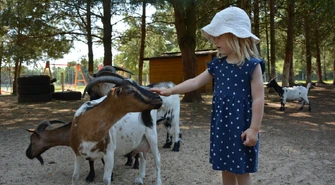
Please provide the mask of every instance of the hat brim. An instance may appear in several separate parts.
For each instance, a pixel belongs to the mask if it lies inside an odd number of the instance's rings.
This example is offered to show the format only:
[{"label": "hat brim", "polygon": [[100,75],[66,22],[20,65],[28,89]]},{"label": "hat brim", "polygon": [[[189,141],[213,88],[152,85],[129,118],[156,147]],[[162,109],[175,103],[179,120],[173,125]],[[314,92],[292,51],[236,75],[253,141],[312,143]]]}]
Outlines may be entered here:
[{"label": "hat brim", "polygon": [[[249,30],[246,29],[241,27],[240,28],[236,28],[236,27],[233,29],[229,27],[221,27],[216,25],[210,24],[201,29],[201,31],[205,38],[212,42],[211,36],[212,37],[217,37],[221,35],[226,33],[230,33],[234,35],[239,38],[252,38],[253,42],[257,45],[260,41],[260,39],[249,31]],[[235,30],[239,30],[238,32]]]}]

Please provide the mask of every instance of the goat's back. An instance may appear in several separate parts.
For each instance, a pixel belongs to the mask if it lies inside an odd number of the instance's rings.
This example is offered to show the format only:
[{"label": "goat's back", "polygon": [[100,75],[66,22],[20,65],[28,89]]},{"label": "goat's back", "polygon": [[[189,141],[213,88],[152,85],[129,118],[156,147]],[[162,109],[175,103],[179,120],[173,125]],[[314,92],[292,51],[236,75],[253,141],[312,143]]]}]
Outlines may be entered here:
[{"label": "goat's back", "polygon": [[302,86],[295,86],[291,87],[283,87],[284,93],[285,98],[286,96],[286,100],[292,100],[299,99],[305,97],[307,97],[308,93],[308,89],[306,87]]},{"label": "goat's back", "polygon": [[109,131],[111,139],[111,144],[116,144],[115,153],[116,156],[125,155],[135,150],[138,151],[146,152],[149,150],[149,146],[148,142],[146,138],[146,134],[151,134],[153,138],[155,135],[157,138],[156,130],[157,110],[152,110],[150,114],[152,118],[153,124],[153,128],[146,127],[143,122],[141,117],[141,113],[137,112],[133,113],[128,113],[113,126]]}]

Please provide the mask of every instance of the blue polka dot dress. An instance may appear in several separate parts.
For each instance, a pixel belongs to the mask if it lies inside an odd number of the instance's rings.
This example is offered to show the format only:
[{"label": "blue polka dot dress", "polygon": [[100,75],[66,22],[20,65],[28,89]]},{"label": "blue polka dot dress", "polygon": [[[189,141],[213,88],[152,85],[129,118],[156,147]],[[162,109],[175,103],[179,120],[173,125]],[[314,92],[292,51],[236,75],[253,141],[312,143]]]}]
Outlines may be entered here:
[{"label": "blue polka dot dress", "polygon": [[211,62],[207,64],[209,73],[214,77],[214,89],[212,105],[210,137],[210,163],[212,163],[213,170],[229,171],[236,174],[240,174],[256,172],[258,168],[258,158],[259,142],[253,147],[245,147],[241,139],[241,134],[250,127],[252,111],[251,80],[253,71],[258,64],[260,64],[263,72],[265,66],[263,60],[253,58],[249,60],[246,59],[244,64],[241,66],[227,63],[226,58],[214,58]]}]

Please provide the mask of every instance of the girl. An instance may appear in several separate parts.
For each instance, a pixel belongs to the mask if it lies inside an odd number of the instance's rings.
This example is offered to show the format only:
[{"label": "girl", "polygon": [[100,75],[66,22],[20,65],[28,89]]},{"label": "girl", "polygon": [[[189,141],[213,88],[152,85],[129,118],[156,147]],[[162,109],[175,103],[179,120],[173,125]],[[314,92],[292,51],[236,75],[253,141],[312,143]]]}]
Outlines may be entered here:
[{"label": "girl", "polygon": [[264,90],[262,76],[264,69],[264,62],[258,58],[258,52],[256,46],[260,39],[251,33],[251,25],[249,17],[242,9],[235,7],[229,7],[216,14],[209,25],[205,26],[201,31],[206,38],[216,46],[218,52],[216,57],[208,64],[208,69],[203,72],[194,78],[185,81],[169,89],[165,89],[151,88],[152,91],[164,96],[168,96],[174,94],[186,93],[197,89],[210,82],[214,79],[214,89],[211,116],[210,147],[210,160],[213,170],[218,170],[222,171],[222,179],[224,185],[253,185],[252,180],[249,173],[257,172],[258,167],[259,133],[261,123],[263,115],[264,103]]}]

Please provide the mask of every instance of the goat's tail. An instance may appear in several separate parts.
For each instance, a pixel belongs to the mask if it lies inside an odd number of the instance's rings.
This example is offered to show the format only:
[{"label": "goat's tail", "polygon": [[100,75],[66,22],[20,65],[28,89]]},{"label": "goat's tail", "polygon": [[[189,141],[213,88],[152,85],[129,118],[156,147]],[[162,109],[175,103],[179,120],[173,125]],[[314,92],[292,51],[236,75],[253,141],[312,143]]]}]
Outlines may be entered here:
[{"label": "goat's tail", "polygon": [[311,82],[309,82],[306,87],[307,91],[308,92],[311,86]]}]

